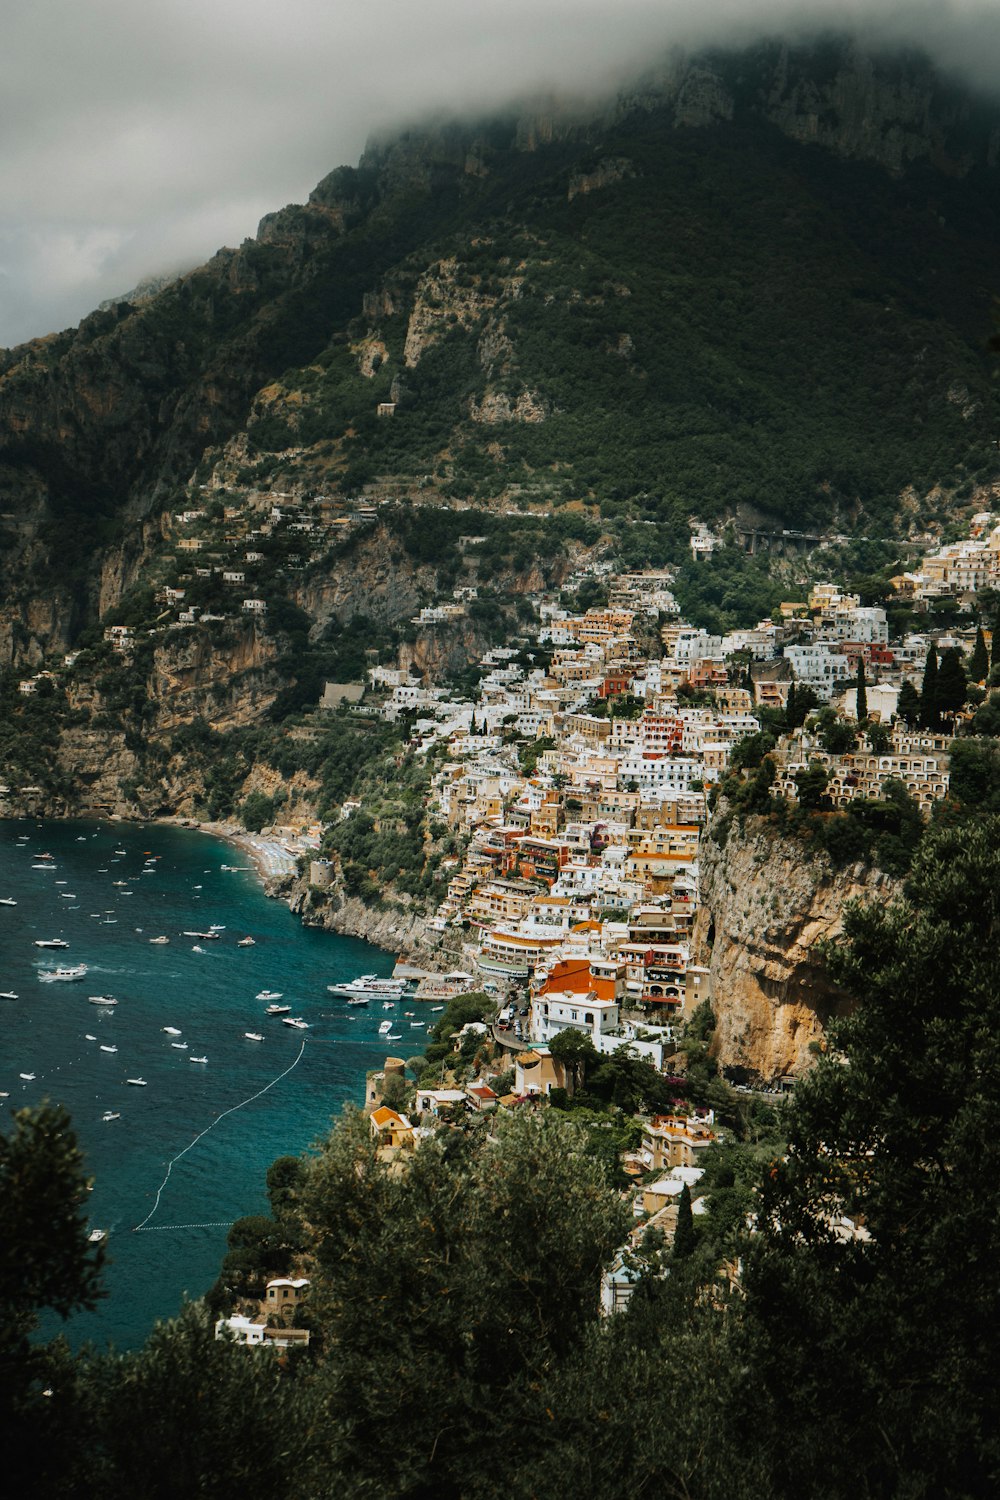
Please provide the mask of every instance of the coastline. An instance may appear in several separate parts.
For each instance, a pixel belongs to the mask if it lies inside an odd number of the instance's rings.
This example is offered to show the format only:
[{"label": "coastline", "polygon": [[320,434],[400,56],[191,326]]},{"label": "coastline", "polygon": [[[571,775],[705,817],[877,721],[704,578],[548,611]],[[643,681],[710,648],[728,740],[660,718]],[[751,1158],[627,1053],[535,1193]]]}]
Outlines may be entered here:
[{"label": "coastline", "polygon": [[[154,820],[157,824],[185,828],[210,834],[226,842],[248,856],[266,888],[298,874],[297,856],[288,849],[286,843],[276,837],[267,837],[249,832],[238,825],[229,821],[205,822],[178,816],[165,816]],[[267,895],[278,895],[278,890],[267,889]],[[302,854],[307,855],[310,851],[304,848]]]}]

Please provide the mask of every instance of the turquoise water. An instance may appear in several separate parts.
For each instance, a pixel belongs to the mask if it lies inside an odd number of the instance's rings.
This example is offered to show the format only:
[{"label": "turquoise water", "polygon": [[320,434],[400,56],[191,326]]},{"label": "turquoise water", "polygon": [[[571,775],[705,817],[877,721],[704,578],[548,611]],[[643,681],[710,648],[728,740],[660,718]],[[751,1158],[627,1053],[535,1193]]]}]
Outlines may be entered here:
[{"label": "turquoise water", "polygon": [[[12,1109],[50,1099],[68,1107],[93,1180],[89,1222],[109,1231],[105,1298],[98,1312],[74,1317],[64,1330],[74,1347],[87,1340],[128,1349],[141,1344],[157,1318],[175,1315],[185,1293],[198,1297],[213,1282],[226,1247],[226,1223],[243,1214],[266,1211],[265,1171],[275,1156],[302,1151],[325,1133],[345,1101],[363,1102],[365,1071],[380,1066],[388,1050],[404,1057],[422,1049],[425,1031],[403,1014],[417,1005],[349,1007],[325,986],[365,971],[389,975],[395,958],[362,942],[303,927],[282,902],[268,900],[254,871],[221,868],[248,863],[245,856],[224,842],[193,831],[163,827],[0,820],[0,897],[15,897],[16,907],[0,906],[0,991],[15,991],[19,999],[0,1001],[0,1128]],[[276,990],[311,1027],[296,1031],[269,1016],[256,994]],[[167,1164],[222,1113],[246,1100],[291,1068],[271,1089],[217,1123],[174,1167],[156,1205]],[[80,963],[89,965],[83,981],[42,983],[38,971]],[[393,1019],[402,1039],[386,1045],[377,1035],[382,1019]],[[70,943],[65,950],[36,949],[34,939],[57,937]],[[120,1003],[109,1010],[87,1003],[90,995],[113,995]],[[218,942],[182,935],[221,927]],[[32,868],[41,852],[53,854],[52,868]],[[168,935],[169,945],[151,945],[150,937]],[[145,1231],[132,1232],[157,1205]],[[263,1042],[246,1040],[244,1031],[263,1033]],[[236,941],[249,934],[256,945],[240,948]],[[139,1076],[148,1086],[128,1086],[126,1078]],[[104,1123],[106,1110],[121,1117]]]}]

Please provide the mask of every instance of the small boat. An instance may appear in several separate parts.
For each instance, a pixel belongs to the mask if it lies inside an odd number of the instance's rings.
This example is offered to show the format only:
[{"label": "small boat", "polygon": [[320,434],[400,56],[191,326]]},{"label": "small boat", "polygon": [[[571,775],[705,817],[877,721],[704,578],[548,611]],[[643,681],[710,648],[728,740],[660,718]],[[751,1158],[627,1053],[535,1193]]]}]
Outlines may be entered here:
[{"label": "small boat", "polygon": [[87,972],[87,967],[84,963],[76,966],[51,970],[39,971],[38,978],[41,982],[70,981],[84,978]]},{"label": "small boat", "polygon": [[121,887],[123,888],[127,886],[127,882],[123,880],[117,880],[111,883],[116,887]]},{"label": "small boat", "polygon": [[45,949],[66,949],[70,946],[68,942],[60,938],[55,938],[46,940],[34,940],[34,946]]},{"label": "small boat", "polygon": [[16,992],[8,991],[0,992],[0,999],[14,1000],[18,999],[18,995]]},{"label": "small boat", "polygon": [[133,1078],[128,1078],[125,1080],[127,1084],[135,1086],[147,1086],[147,1081],[141,1077],[137,1077]]},{"label": "small boat", "polygon": [[34,1072],[22,1072],[18,1075],[22,1080],[29,1081],[33,1081],[36,1076]]},{"label": "small boat", "polygon": [[0,905],[13,907],[17,905],[17,900],[14,898],[0,898]]},{"label": "small boat", "polygon": [[99,1243],[105,1239],[107,1235],[107,1231],[99,1228],[93,1228],[88,1235],[88,1241],[91,1243]]},{"label": "small boat", "polygon": [[410,1027],[422,1027],[426,1024],[422,1021],[416,1020],[409,1022]]},{"label": "small boat", "polygon": [[166,1026],[160,1029],[165,1033],[172,1036],[180,1036],[182,1033],[181,1029],[170,1026]]},{"label": "small boat", "polygon": [[109,1110],[102,1115],[102,1119],[104,1122],[108,1122],[119,1119],[121,1117],[120,1112],[111,1111]]},{"label": "small boat", "polygon": [[200,945],[196,944],[192,946],[191,951],[200,954],[204,954],[205,950]]},{"label": "small boat", "polygon": [[226,930],[226,924],[213,924],[215,923],[209,925],[209,932],[212,933],[221,932]]},{"label": "small boat", "polygon": [[255,945],[255,941],[251,936],[247,936],[237,942],[237,947],[246,947]]},{"label": "small boat", "polygon": [[107,996],[92,996],[88,998],[88,1003],[103,1007],[115,1007],[119,1002],[116,998]]},{"label": "small boat", "polygon": [[387,1000],[383,1002],[383,1008],[388,1010],[394,1008],[396,1001]]},{"label": "small boat", "polygon": [[150,944],[157,945],[164,945],[169,944],[170,940],[168,936],[162,935],[148,939]]},{"label": "small boat", "polygon": [[378,1030],[380,1035],[387,1035],[391,1030],[393,1022],[385,1020],[380,1023]]},{"label": "small boat", "polygon": [[391,1032],[386,1034],[386,1040],[398,1040],[402,1039],[402,1034],[394,1033]]},{"label": "small boat", "polygon": [[262,1042],[264,1038],[263,1034],[248,1031],[244,1033],[244,1037],[255,1042]]},{"label": "small boat", "polygon": [[55,868],[54,864],[46,863],[34,863],[30,868],[42,870],[50,870]]},{"label": "small boat", "polygon": [[444,1010],[444,1006],[440,1005],[436,1005],[431,1007],[431,1012],[439,1012]]},{"label": "small boat", "polygon": [[188,1044],[185,1042],[172,1042],[170,1045],[174,1048],[180,1050],[188,1050]]},{"label": "small boat", "polygon": [[290,1014],[291,1010],[291,1005],[270,1004],[266,1008],[265,1014],[270,1015],[283,1015]]},{"label": "small boat", "polygon": [[183,935],[195,937],[203,941],[218,941],[220,938],[220,932],[213,930],[204,931],[184,930]]},{"label": "small boat", "polygon": [[348,1006],[367,1006],[370,1002],[370,997],[364,996],[350,996],[346,1002]]},{"label": "small boat", "polygon": [[96,1036],[89,1034],[85,1034],[85,1040],[92,1042],[97,1040]]},{"label": "small boat", "polygon": [[104,921],[102,925],[117,925],[117,919],[109,916],[104,918]]},{"label": "small boat", "polygon": [[282,1023],[287,1026],[297,1029],[309,1029],[309,1023],[305,1022],[302,1018],[298,1018],[284,1017]]},{"label": "small boat", "polygon": [[191,1056],[189,1059],[190,1062],[200,1064],[206,1064],[208,1060],[207,1056]]},{"label": "small boat", "polygon": [[117,1053],[118,1050],[117,1045],[109,1045],[101,1044],[99,1050],[106,1053]]},{"label": "small boat", "polygon": [[282,992],[277,992],[269,990],[263,990],[257,994],[255,998],[262,1001],[275,1001],[282,998]]},{"label": "small boat", "polygon": [[125,856],[127,851],[124,849],[117,849],[113,852],[118,856]]}]

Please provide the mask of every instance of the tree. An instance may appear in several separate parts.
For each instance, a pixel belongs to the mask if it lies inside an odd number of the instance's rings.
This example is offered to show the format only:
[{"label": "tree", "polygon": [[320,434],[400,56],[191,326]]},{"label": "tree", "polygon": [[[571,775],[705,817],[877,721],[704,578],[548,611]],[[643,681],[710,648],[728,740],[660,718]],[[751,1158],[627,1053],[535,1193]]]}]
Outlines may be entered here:
[{"label": "tree", "polygon": [[576,1088],[581,1087],[588,1068],[598,1061],[599,1057],[590,1035],[573,1027],[568,1027],[551,1038],[549,1045],[550,1054],[565,1066],[572,1077]]},{"label": "tree", "polygon": [[940,714],[937,696],[938,659],[935,647],[932,643],[928,646],[920,696],[921,708],[921,727],[935,730],[940,727]]},{"label": "tree", "polygon": [[897,714],[909,728],[915,728],[919,724],[922,714],[921,700],[918,691],[907,678],[901,686],[897,704]]},{"label": "tree", "polygon": [[965,669],[961,652],[957,647],[946,649],[941,657],[938,669],[936,685],[936,701],[939,715],[951,717],[965,704],[967,683]]},{"label": "tree", "polygon": [[830,806],[825,794],[829,778],[828,770],[819,762],[812,762],[807,769],[796,772],[793,778],[796,785],[799,804],[804,810],[813,811]]},{"label": "tree", "polygon": [[793,682],[790,687],[788,700],[786,704],[786,722],[789,729],[800,728],[809,714],[817,705],[818,699],[814,690],[806,684],[802,684]]},{"label": "tree", "polygon": [[695,1246],[695,1234],[689,1185],[685,1182],[678,1200],[677,1218],[673,1248],[673,1257],[678,1260],[686,1259],[693,1253]]},{"label": "tree", "polygon": [[991,669],[1000,667],[1000,604],[998,604],[991,633],[991,654],[990,663]]},{"label": "tree", "polygon": [[856,717],[859,725],[863,725],[868,719],[868,709],[865,672],[863,655],[859,654],[857,666],[856,681]]},{"label": "tree", "polygon": [[573,1349],[597,1317],[600,1270],[625,1235],[628,1217],[597,1163],[587,1156],[585,1133],[558,1111],[543,1111],[498,1122],[495,1138],[485,1131],[454,1132],[420,1143],[402,1174],[378,1160],[368,1121],[355,1111],[344,1116],[310,1167],[304,1212],[314,1231],[313,1315],[322,1332],[323,1354],[316,1376],[318,1409],[328,1453],[324,1473],[306,1492],[331,1494],[338,1475],[358,1496],[433,1495],[457,1497],[484,1492],[477,1478],[485,1453],[517,1445],[520,1417],[543,1375]]},{"label": "tree", "polygon": [[981,625],[977,630],[974,648],[969,660],[968,676],[970,681],[974,683],[984,683],[989,671],[989,657]]},{"label": "tree", "polygon": [[[843,1494],[859,1483],[865,1496],[990,1494],[1000,1468],[993,1330],[1000,1312],[1000,1286],[987,1270],[1000,1256],[1000,1079],[994,1043],[1000,1017],[994,958],[1000,935],[1000,817],[971,826],[944,828],[929,837],[899,901],[846,908],[843,941],[828,952],[831,975],[856,1001],[856,1010],[834,1030],[833,1045],[798,1089],[790,1115],[788,1151],[765,1174],[755,1236],[747,1243],[738,1347],[750,1370],[746,1405],[737,1419],[772,1458],[768,1494]],[[789,1429],[797,1433],[794,1446],[781,1441]]]},{"label": "tree", "polygon": [[857,742],[857,736],[855,728],[847,721],[836,717],[821,732],[820,740],[824,750],[828,753],[838,755],[847,754],[854,750]]}]

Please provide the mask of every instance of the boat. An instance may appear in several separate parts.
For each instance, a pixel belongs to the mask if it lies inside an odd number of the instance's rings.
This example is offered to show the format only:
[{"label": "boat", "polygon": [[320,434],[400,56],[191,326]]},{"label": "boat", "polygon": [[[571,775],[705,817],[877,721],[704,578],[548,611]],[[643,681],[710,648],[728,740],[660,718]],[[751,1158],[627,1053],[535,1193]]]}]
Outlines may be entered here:
[{"label": "boat", "polygon": [[21,1072],[18,1076],[25,1081],[33,1081],[36,1076],[34,1072]]},{"label": "boat", "polygon": [[209,925],[209,932],[212,933],[221,932],[226,930],[226,924],[213,924],[215,923]]},{"label": "boat", "polygon": [[263,1034],[248,1031],[243,1033],[245,1038],[256,1042],[262,1042],[264,1038]]},{"label": "boat", "polygon": [[169,944],[170,940],[168,936],[162,935],[148,939],[150,944],[157,945],[162,945]]},{"label": "boat", "polygon": [[200,945],[196,944],[192,946],[191,951],[196,953],[203,954],[205,951]]},{"label": "boat", "polygon": [[431,1012],[439,1012],[444,1010],[444,1005],[436,1005],[431,1007]]},{"label": "boat", "polygon": [[118,1049],[116,1045],[109,1045],[101,1044],[99,1050],[108,1053],[116,1053]]},{"label": "boat", "polygon": [[85,1040],[92,1042],[97,1040],[96,1036],[88,1033],[89,1034],[85,1034]]},{"label": "boat", "polygon": [[86,964],[80,964],[76,966],[40,971],[38,977],[41,982],[72,981],[84,978],[88,970]]},{"label": "boat", "polygon": [[393,1041],[402,1039],[402,1034],[390,1032],[386,1034],[386,1040]]},{"label": "boat", "polygon": [[50,863],[34,863],[30,868],[41,870],[50,870],[55,868],[55,865]]},{"label": "boat", "polygon": [[366,974],[348,982],[328,985],[327,989],[334,994],[366,996],[370,998],[401,999],[406,987],[405,981],[394,979],[384,979],[372,974]]},{"label": "boat", "polygon": [[70,946],[68,942],[60,938],[55,938],[46,940],[34,940],[34,946],[46,949],[66,949]]},{"label": "boat", "polygon": [[278,992],[267,990],[263,990],[256,995],[256,999],[262,1001],[275,1001],[282,998],[282,992]]},{"label": "boat", "polygon": [[116,856],[125,856],[127,851],[124,849],[116,849],[114,852]]},{"label": "boat", "polygon": [[424,1022],[419,1020],[409,1022],[410,1027],[422,1027],[426,1024]]},{"label": "boat", "polygon": [[189,1059],[190,1062],[198,1064],[206,1064],[208,1060],[207,1056],[191,1056]]},{"label": "boat", "polygon": [[0,999],[14,1000],[18,999],[18,995],[16,992],[8,991],[0,992]]},{"label": "boat", "polygon": [[104,1122],[108,1122],[119,1119],[121,1117],[120,1112],[111,1111],[109,1110],[102,1115],[102,1119]]},{"label": "boat", "polygon": [[88,1235],[88,1241],[91,1243],[99,1243],[105,1239],[107,1235],[107,1231],[99,1228],[93,1228]]},{"label": "boat", "polygon": [[170,1026],[166,1026],[160,1029],[165,1033],[172,1036],[179,1036],[182,1034],[181,1029]]},{"label": "boat", "polygon": [[127,1084],[135,1086],[147,1086],[147,1081],[141,1077],[137,1077],[133,1078],[128,1078],[125,1080]]},{"label": "boat", "polygon": [[388,1000],[383,1002],[383,1009],[393,1009],[396,1002],[394,1001]]},{"label": "boat", "polygon": [[172,1042],[170,1045],[174,1048],[180,1050],[188,1050],[188,1044],[185,1042]]},{"label": "boat", "polygon": [[107,996],[92,996],[88,998],[88,1003],[103,1007],[115,1007],[119,1002],[116,998]]},{"label": "boat", "polygon": [[288,1005],[271,1004],[266,1007],[265,1015],[281,1015],[290,1014],[292,1006]]},{"label": "boat", "polygon": [[17,905],[17,900],[14,898],[0,898],[0,905],[13,907]]},{"label": "boat", "polygon": [[301,1018],[284,1017],[282,1023],[290,1027],[297,1029],[309,1029],[309,1024]]},{"label": "boat", "polygon": [[185,930],[183,935],[195,937],[203,941],[217,941],[221,938],[219,931],[212,930],[206,931],[192,931]]},{"label": "boat", "polygon": [[255,945],[255,941],[251,936],[247,936],[237,942],[237,947],[246,947]]},{"label": "boat", "polygon": [[370,1002],[370,997],[364,996],[352,996],[347,998],[347,1006],[367,1006]]},{"label": "boat", "polygon": [[380,1035],[387,1035],[391,1030],[393,1024],[390,1020],[385,1020],[380,1023],[378,1030]]}]

